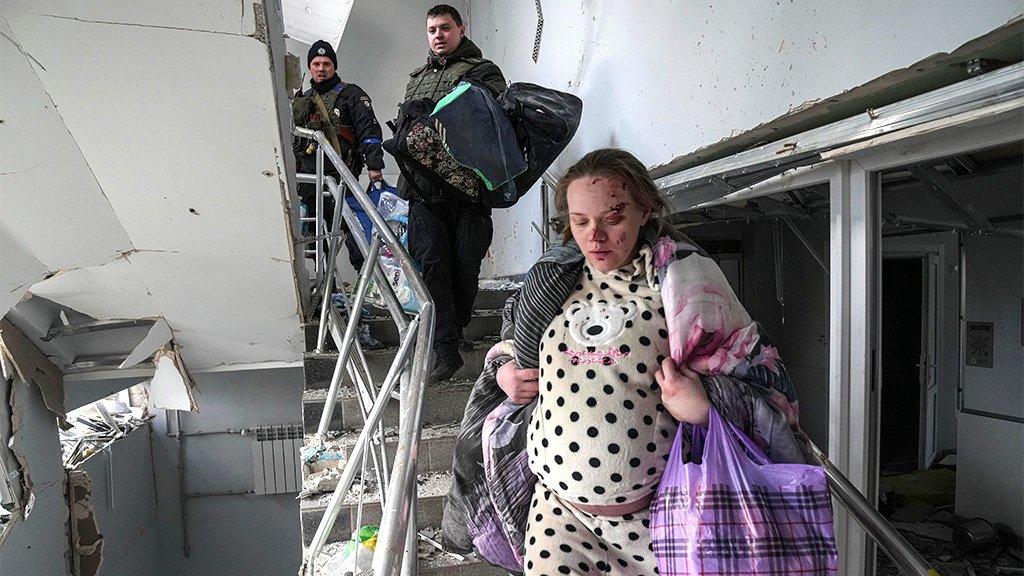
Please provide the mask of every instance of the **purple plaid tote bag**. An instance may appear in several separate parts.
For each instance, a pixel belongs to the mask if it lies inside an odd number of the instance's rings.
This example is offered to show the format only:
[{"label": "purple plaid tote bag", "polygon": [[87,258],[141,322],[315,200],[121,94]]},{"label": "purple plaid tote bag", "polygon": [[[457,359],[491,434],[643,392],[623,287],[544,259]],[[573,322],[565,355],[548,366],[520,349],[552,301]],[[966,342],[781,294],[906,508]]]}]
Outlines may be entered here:
[{"label": "purple plaid tote bag", "polygon": [[694,426],[693,455],[702,455],[702,462],[683,462],[684,425],[680,425],[664,474],[651,506],[651,534],[659,571],[662,576],[689,575],[834,575],[838,569],[830,495],[823,469],[813,465],[772,463],[754,443],[711,409],[707,433]]}]

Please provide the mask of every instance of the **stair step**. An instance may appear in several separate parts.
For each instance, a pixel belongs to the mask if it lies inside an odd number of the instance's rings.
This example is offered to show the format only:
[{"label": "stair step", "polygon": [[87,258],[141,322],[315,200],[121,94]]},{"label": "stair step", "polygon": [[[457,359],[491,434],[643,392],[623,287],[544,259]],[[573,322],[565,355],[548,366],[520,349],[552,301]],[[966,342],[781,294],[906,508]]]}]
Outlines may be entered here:
[{"label": "stair step", "polygon": [[418,574],[425,576],[508,576],[508,571],[494,567],[474,556],[468,557],[461,562],[436,550],[433,555],[419,561]]},{"label": "stair step", "polygon": [[[429,425],[422,428],[419,443],[417,469],[421,472],[446,472],[452,469],[455,443],[459,428],[459,424],[451,424]],[[338,462],[338,471],[333,471],[309,474],[304,470],[303,487],[323,492],[333,491],[339,478],[340,470],[349,459],[359,435],[358,429],[342,433],[339,437],[331,439],[330,446],[343,454],[343,459]],[[398,444],[398,428],[385,428],[385,442],[389,465],[393,468]],[[367,458],[368,471],[372,471],[374,466],[372,458]],[[317,442],[309,436],[306,443],[311,445]]]},{"label": "stair step", "polygon": [[474,302],[474,309],[482,310],[485,309],[503,309],[507,298],[519,289],[521,282],[517,282],[506,280],[494,280],[487,279],[479,281],[479,290],[476,298]]},{"label": "stair step", "polygon": [[[422,528],[441,525],[445,500],[453,480],[452,473],[444,472],[421,474],[417,503],[417,527]],[[309,545],[325,512],[332,493],[305,497],[300,500],[300,510],[303,541],[303,546]],[[329,535],[327,542],[335,542],[347,539],[356,528],[357,500],[351,489]],[[380,524],[381,512],[379,493],[368,481],[367,492],[363,500],[361,525]]]},{"label": "stair step", "polygon": [[[472,341],[496,337],[500,332],[502,320],[501,315],[501,309],[489,309],[485,310],[474,310],[470,322],[463,331],[464,338]],[[388,346],[399,345],[399,336],[397,328],[390,318],[374,318],[364,321],[369,327],[370,335]]]},{"label": "stair step", "polygon": [[[474,383],[467,381],[449,381],[427,386],[422,411],[422,421],[424,426],[450,424],[461,422],[464,410]],[[359,430],[363,423],[363,415],[353,388],[344,386],[339,392],[338,402],[328,429],[335,431]],[[303,419],[304,431],[308,434],[313,434],[317,430],[326,400],[327,389],[314,389],[303,391]],[[383,421],[385,427],[397,427],[399,423],[399,414],[398,401],[392,400],[385,409]]]},{"label": "stair step", "polygon": [[[305,390],[329,388],[331,379],[338,356],[337,352],[326,352],[322,353],[306,352],[304,356]],[[452,380],[475,380],[482,369],[486,353],[497,338],[474,342],[473,350],[460,352],[464,361],[464,366],[457,371]],[[381,383],[386,376],[397,351],[397,347],[390,347],[379,350],[364,352],[374,382]],[[351,383],[346,372],[343,376],[342,383],[347,385]]]},{"label": "stair step", "polygon": [[[508,297],[518,289],[520,283],[507,280],[494,280],[486,279],[480,281],[480,288],[474,303],[474,313],[469,326],[465,329],[465,336],[469,341],[497,335],[501,324],[501,312]],[[374,337],[389,345],[398,345],[397,332],[386,309],[367,304],[364,308],[364,317]],[[303,324],[306,344],[305,350],[310,351],[315,350],[318,333],[318,322]],[[325,341],[325,351],[337,351],[329,335]]]},{"label": "stair step", "polygon": [[[492,567],[474,555],[466,556],[464,560],[460,560],[439,550],[426,542],[420,540],[418,548],[418,559],[417,573],[426,576],[507,576],[507,571]],[[330,557],[339,554],[344,543],[337,542],[325,545],[318,558],[315,576],[342,576],[341,571],[332,571]],[[440,540],[440,528],[428,528],[420,531],[435,540]]]},{"label": "stair step", "polygon": [[[501,317],[502,309],[495,309],[475,310],[468,325],[463,331],[464,337],[472,341],[496,337],[500,331],[502,321]],[[385,345],[390,347],[399,345],[399,335],[398,330],[390,316],[373,316],[362,320],[369,328],[370,335]],[[318,323],[306,323],[304,327],[306,346],[306,350],[315,350],[318,333]],[[333,340],[328,334],[325,339],[324,351],[338,351]]]}]

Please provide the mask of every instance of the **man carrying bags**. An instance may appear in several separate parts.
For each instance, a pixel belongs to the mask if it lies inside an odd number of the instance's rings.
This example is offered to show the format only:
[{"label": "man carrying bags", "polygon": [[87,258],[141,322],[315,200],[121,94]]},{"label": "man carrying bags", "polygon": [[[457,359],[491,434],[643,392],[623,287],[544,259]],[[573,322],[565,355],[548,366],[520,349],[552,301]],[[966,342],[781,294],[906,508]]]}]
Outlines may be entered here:
[{"label": "man carrying bags", "polygon": [[[463,329],[469,322],[478,288],[480,265],[491,243],[492,229],[490,210],[469,194],[454,194],[431,183],[428,179],[414,176],[412,183],[404,178],[398,183],[402,196],[410,201],[409,228],[409,246],[412,257],[421,264],[423,278],[436,306],[436,324],[434,340],[435,366],[429,378],[433,382],[450,379],[463,364],[459,349]],[[426,28],[429,53],[426,64],[411,72],[405,95],[405,102],[426,98],[436,102],[464,78],[484,87],[496,95],[506,88],[505,79],[496,64],[482,57],[482,52],[465,34],[465,27],[458,11],[449,5],[437,5],[426,13]]]}]

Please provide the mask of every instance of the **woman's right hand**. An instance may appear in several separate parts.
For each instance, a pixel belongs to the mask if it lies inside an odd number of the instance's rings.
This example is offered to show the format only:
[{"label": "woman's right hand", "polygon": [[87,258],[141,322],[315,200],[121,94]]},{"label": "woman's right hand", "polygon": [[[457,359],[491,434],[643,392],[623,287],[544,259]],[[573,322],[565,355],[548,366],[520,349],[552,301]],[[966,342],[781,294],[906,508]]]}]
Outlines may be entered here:
[{"label": "woman's right hand", "polygon": [[508,362],[499,368],[496,376],[499,387],[504,391],[512,402],[521,405],[529,404],[538,395],[539,389],[538,379],[539,375],[539,369],[520,369],[514,360]]},{"label": "woman's right hand", "polygon": [[709,411],[712,406],[707,396],[699,375],[684,364],[677,368],[672,358],[665,358],[661,367],[655,374],[655,378],[661,389],[662,403],[672,416],[678,421],[706,427],[709,421]]}]

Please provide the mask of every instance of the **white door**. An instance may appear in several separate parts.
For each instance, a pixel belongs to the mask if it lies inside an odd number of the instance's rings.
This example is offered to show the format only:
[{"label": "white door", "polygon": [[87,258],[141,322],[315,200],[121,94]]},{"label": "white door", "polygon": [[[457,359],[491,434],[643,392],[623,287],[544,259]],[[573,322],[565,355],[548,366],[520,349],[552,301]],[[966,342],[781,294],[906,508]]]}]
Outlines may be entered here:
[{"label": "white door", "polygon": [[922,393],[920,443],[920,469],[926,469],[931,466],[937,456],[937,440],[936,435],[938,390],[936,368],[936,326],[939,268],[938,255],[929,253],[922,260],[923,274],[922,347],[919,368],[919,375]]}]

